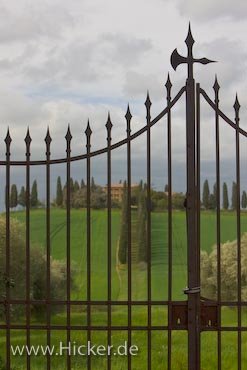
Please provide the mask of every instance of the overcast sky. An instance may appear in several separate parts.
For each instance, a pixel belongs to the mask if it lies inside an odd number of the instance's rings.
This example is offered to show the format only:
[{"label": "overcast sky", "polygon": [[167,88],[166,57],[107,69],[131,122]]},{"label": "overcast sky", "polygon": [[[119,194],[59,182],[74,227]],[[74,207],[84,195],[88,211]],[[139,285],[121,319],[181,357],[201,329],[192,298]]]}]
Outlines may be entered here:
[{"label": "overcast sky", "polygon": [[[247,129],[246,119],[247,95],[246,87],[247,53],[247,2],[243,0],[230,1],[196,0],[128,0],[120,2],[115,0],[31,1],[0,1],[0,134],[2,144],[8,125],[11,131],[13,160],[24,158],[24,138],[27,125],[29,125],[32,137],[32,158],[44,159],[45,149],[43,139],[49,124],[52,137],[52,156],[56,158],[66,155],[64,138],[68,122],[70,123],[73,136],[73,155],[85,152],[85,130],[88,117],[93,129],[93,148],[105,146],[105,124],[108,111],[110,109],[113,123],[113,142],[125,137],[125,122],[124,117],[128,101],[133,113],[133,132],[145,124],[145,102],[147,88],[153,101],[152,112],[153,117],[166,107],[165,85],[168,71],[171,75],[174,94],[184,85],[186,76],[186,68],[181,65],[175,73],[170,66],[170,54],[176,47],[182,55],[186,53],[184,41],[190,20],[195,41],[194,52],[195,57],[206,57],[217,60],[217,64],[195,67],[195,77],[213,99],[212,88],[216,72],[221,86],[221,108],[233,119],[232,106],[238,90],[241,107],[241,126]],[[184,101],[174,110],[173,133],[174,187],[182,190],[181,174],[185,174],[185,128]],[[214,178],[214,126],[213,115],[203,102],[202,113],[202,177]],[[159,188],[166,182],[166,122],[164,118],[153,131],[153,184]],[[234,178],[234,132],[221,122],[222,179],[231,182]],[[134,150],[133,177],[141,175],[140,167],[145,154],[145,138],[136,141]],[[125,176],[123,163],[125,154],[123,150],[115,154],[115,180]],[[95,176],[101,184],[105,182],[103,162],[95,161]],[[244,139],[241,143],[242,158],[246,158],[247,146]],[[81,177],[79,164],[75,169],[75,176]],[[2,159],[6,150],[1,143],[0,154]],[[241,179],[247,179],[243,170]],[[19,171],[12,176],[21,176]]]}]

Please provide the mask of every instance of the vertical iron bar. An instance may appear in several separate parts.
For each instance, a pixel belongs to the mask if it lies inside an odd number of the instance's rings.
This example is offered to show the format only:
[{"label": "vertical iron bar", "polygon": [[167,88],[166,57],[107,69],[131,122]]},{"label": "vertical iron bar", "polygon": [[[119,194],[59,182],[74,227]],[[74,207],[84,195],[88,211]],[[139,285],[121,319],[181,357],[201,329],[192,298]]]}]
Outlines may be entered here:
[{"label": "vertical iron bar", "polygon": [[[111,209],[112,205],[111,198],[111,150],[111,133],[112,125],[110,117],[110,112],[108,118],[106,125],[107,133],[107,231],[108,239],[107,241],[108,245],[107,249],[108,253],[108,307],[108,325],[107,336],[108,334],[107,340],[108,346],[111,346],[111,333],[112,311],[111,303],[112,297],[112,291],[111,286],[112,272],[111,274],[112,264],[111,260],[112,258],[112,239],[111,232],[112,222]],[[107,369],[110,370],[111,368],[111,356],[109,355],[107,359]]]},{"label": "vertical iron bar", "polygon": [[[216,78],[213,88],[215,93],[215,103],[216,107],[215,114],[215,127],[216,149],[216,209],[217,213],[216,217],[217,237],[217,291],[218,313],[218,322],[221,327],[221,230],[220,207],[220,147],[219,124],[219,111],[218,113],[219,105],[219,91],[220,87]],[[222,344],[221,336],[221,332],[219,329],[217,333],[218,341],[217,349],[218,353],[218,370],[221,370],[222,357],[221,354],[221,342]]]},{"label": "vertical iron bar", "polygon": [[[30,134],[28,128],[27,134],[25,139],[26,147],[26,323],[27,327],[26,332],[26,342],[28,349],[30,346],[30,319],[31,315],[30,304],[30,155],[31,155],[30,151],[31,139]],[[27,370],[30,370],[30,357],[27,353],[26,361],[27,359]]]},{"label": "vertical iron bar", "polygon": [[173,261],[172,250],[172,242],[173,244],[172,235],[172,163],[171,140],[171,111],[170,107],[171,97],[171,91],[172,85],[170,80],[169,73],[166,84],[167,96],[167,105],[168,109],[167,116],[167,144],[168,166],[168,366],[168,370],[171,370],[171,356],[172,334],[172,311],[171,313],[172,307],[172,265]]},{"label": "vertical iron bar", "polygon": [[239,132],[239,120],[240,122],[239,114],[240,106],[237,95],[234,106],[235,113],[236,133],[236,176],[237,198],[237,274],[238,286],[237,290],[238,312],[238,370],[242,369],[241,359],[242,357],[242,343],[241,338],[242,340],[241,323],[241,285],[242,287],[241,280],[241,231],[240,198],[240,155]]},{"label": "vertical iron bar", "polygon": [[[197,273],[198,285],[200,286],[201,282],[200,271],[201,271],[200,264],[201,266],[200,255],[200,249],[201,239],[200,241],[201,231],[200,229],[201,225],[201,193],[200,189],[201,185],[201,180],[200,151],[201,136],[200,135],[200,118],[201,114],[200,91],[200,85],[198,82],[196,85],[196,224],[197,246]],[[198,319],[199,341],[200,339],[200,327],[201,323],[200,306],[200,296],[199,299],[198,315]],[[200,359],[198,365],[200,367]],[[200,342],[199,344],[199,351],[200,349]]]},{"label": "vertical iron bar", "polygon": [[[51,254],[50,231],[50,154],[50,150],[51,138],[50,133],[48,127],[47,134],[45,139],[46,147],[46,269],[47,267],[46,276],[46,296],[47,328],[47,346],[50,347],[51,343],[51,331],[50,327],[51,323],[51,309],[50,302],[51,298],[50,295],[51,291],[50,287],[51,283]],[[47,370],[51,370],[51,359],[49,353],[47,353]]]},{"label": "vertical iron bar", "polygon": [[[88,303],[87,308],[87,323],[88,327],[87,336],[87,341],[91,343],[91,327],[90,329],[91,323],[91,163],[90,159],[91,141],[91,136],[92,132],[90,126],[89,121],[85,132],[87,141],[86,145],[87,157],[87,169],[86,167],[87,175],[87,299]],[[87,361],[87,366],[88,370],[91,370],[91,359],[89,355]]]},{"label": "vertical iron bar", "polygon": [[[188,287],[187,291],[188,295],[188,348],[189,354],[188,358],[189,364],[189,370],[199,370],[200,364],[200,330],[199,326],[200,298],[200,294],[199,289],[200,281],[198,265],[199,253],[200,253],[198,244],[197,231],[197,227],[196,188],[195,163],[195,81],[193,77],[193,65],[188,63],[188,78],[186,82],[186,143],[187,151],[187,221],[188,263]],[[193,39],[188,38],[187,42],[189,46],[188,51],[189,57],[192,58],[192,51]]]},{"label": "vertical iron bar", "polygon": [[[66,306],[67,312],[67,346],[69,346],[71,341],[71,332],[70,328],[71,322],[71,307],[70,303],[71,299],[71,253],[70,251],[71,229],[70,225],[71,221],[71,188],[70,184],[71,172],[71,144],[72,136],[70,131],[70,127],[68,126],[67,133],[65,137],[66,141],[66,178],[67,186],[66,193],[67,191],[66,202],[66,255],[67,267],[66,265],[67,273],[67,308]],[[67,356],[67,369],[70,370],[71,368],[71,356],[68,351]]]},{"label": "vertical iron bar", "polygon": [[152,260],[151,251],[151,242],[152,244],[151,237],[151,125],[150,127],[151,121],[151,114],[150,112],[152,104],[148,92],[147,94],[147,98],[145,103],[146,109],[147,134],[147,277],[148,281],[147,282],[148,310],[148,366],[148,370],[151,370],[152,364],[152,351],[151,353],[152,345],[152,330],[151,332],[152,326],[152,305],[151,278],[151,258]]},{"label": "vertical iron bar", "polygon": [[[196,263],[197,270],[196,272],[197,276],[198,287],[201,283],[201,269],[200,265],[201,265],[200,253],[201,249],[200,250],[201,240],[201,121],[201,113],[200,90],[200,85],[198,82],[196,85],[196,234],[197,240],[196,238],[197,246],[197,265]],[[200,352],[201,348],[200,337],[200,327],[201,323],[200,306],[200,293],[198,298],[197,296],[197,318],[198,334],[197,332],[199,342],[198,345],[199,356],[197,365],[200,366]]]},{"label": "vertical iron bar", "polygon": [[[132,249],[131,242],[131,238],[132,234],[131,229],[131,175],[131,141],[130,137],[131,133],[131,129],[130,125],[132,116],[130,112],[129,104],[126,115],[127,127],[127,140],[128,138],[127,145],[127,216],[128,220],[127,224],[128,232],[128,252],[127,250],[128,258],[127,262],[128,264],[128,349],[131,346],[132,332],[131,328],[132,324],[132,276],[131,255]],[[131,356],[128,350],[128,370],[131,370]]]},{"label": "vertical iron bar", "polygon": [[11,364],[10,341],[10,285],[10,158],[11,154],[10,151],[11,139],[10,134],[8,129],[7,135],[5,139],[6,147],[6,192],[5,196],[6,216],[6,272],[5,276],[6,292],[6,328],[7,326],[6,333],[6,370],[11,370]]}]

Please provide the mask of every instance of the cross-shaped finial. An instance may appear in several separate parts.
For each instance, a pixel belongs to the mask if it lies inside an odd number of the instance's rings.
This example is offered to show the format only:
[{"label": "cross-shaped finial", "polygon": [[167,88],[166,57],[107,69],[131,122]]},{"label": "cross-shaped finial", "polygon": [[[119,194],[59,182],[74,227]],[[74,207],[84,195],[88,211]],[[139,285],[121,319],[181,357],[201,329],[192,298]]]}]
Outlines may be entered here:
[{"label": "cross-shaped finial", "polygon": [[178,52],[176,48],[171,55],[171,64],[174,70],[176,70],[179,65],[182,64],[187,64],[188,66],[188,79],[193,79],[193,64],[195,63],[199,63],[204,65],[215,62],[215,61],[205,58],[195,59],[193,56],[193,46],[195,41],[194,40],[192,35],[191,28],[190,23],[187,37],[185,41],[188,51],[188,56],[186,57],[181,56]]}]

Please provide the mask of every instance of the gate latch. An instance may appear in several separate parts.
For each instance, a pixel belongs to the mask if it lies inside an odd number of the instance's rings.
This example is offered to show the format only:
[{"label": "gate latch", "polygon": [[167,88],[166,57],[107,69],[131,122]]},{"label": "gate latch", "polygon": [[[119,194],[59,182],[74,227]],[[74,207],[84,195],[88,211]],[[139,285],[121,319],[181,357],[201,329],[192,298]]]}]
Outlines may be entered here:
[{"label": "gate latch", "polygon": [[[205,330],[210,329],[217,330],[219,327],[218,312],[219,308],[217,302],[209,301],[201,301],[200,304],[200,321],[199,319],[200,330]],[[181,301],[172,303],[171,312],[171,323],[172,329],[187,330],[188,328],[188,302]]]},{"label": "gate latch", "polygon": [[198,287],[189,288],[188,287],[184,289],[184,294],[193,294],[200,293],[201,289],[202,288]]}]

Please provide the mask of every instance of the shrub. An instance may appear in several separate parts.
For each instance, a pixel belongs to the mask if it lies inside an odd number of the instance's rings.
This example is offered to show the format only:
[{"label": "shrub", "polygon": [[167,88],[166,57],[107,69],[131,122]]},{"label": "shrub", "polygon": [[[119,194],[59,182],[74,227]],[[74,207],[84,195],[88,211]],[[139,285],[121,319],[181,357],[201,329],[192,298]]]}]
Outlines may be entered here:
[{"label": "shrub", "polygon": [[[237,240],[231,242],[227,242],[221,245],[221,300],[237,300],[237,294]],[[201,254],[201,274],[202,296],[212,299],[216,299],[217,295],[217,247],[213,245],[213,251],[209,254],[204,251]],[[242,267],[241,270],[242,298],[243,300],[247,300],[247,233],[244,233],[241,239],[241,263]]]}]

